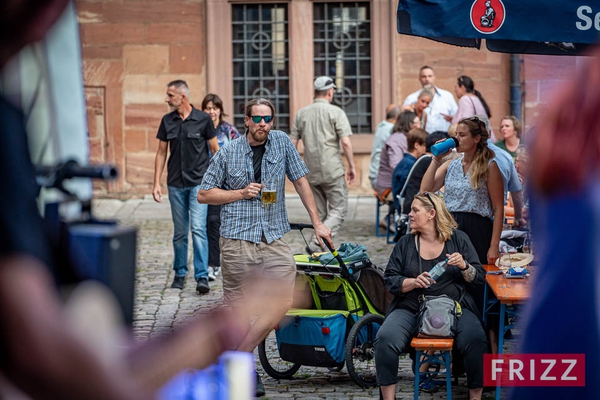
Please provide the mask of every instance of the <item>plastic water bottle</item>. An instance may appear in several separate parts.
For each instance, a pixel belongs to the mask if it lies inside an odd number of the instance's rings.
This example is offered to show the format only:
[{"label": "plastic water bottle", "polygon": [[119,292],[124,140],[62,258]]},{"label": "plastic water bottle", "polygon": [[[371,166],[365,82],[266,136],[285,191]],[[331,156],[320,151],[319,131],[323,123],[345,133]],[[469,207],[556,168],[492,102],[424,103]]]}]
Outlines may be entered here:
[{"label": "plastic water bottle", "polygon": [[457,138],[451,137],[441,142],[437,143],[432,146],[431,147],[431,153],[435,156],[437,156],[443,154],[447,152],[453,148],[457,147],[459,143]]},{"label": "plastic water bottle", "polygon": [[432,280],[437,281],[442,275],[446,270],[448,265],[448,258],[446,258],[446,259],[436,264],[429,272],[430,276]]}]

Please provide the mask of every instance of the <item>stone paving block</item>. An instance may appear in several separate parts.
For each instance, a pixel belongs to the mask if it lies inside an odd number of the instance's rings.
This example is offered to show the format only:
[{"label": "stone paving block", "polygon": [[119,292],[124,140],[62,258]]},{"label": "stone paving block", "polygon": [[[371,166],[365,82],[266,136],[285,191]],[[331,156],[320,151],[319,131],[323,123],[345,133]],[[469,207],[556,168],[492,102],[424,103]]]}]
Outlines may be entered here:
[{"label": "stone paving block", "polygon": [[140,206],[135,209],[131,218],[137,221],[152,219],[156,220],[158,219],[171,221],[172,217],[171,215],[170,206],[165,207],[162,203],[150,202],[143,202]]},{"label": "stone paving block", "polygon": [[114,217],[123,206],[123,201],[116,199],[102,199],[101,201],[95,200],[92,201],[92,209],[96,218],[101,219],[110,219]]}]

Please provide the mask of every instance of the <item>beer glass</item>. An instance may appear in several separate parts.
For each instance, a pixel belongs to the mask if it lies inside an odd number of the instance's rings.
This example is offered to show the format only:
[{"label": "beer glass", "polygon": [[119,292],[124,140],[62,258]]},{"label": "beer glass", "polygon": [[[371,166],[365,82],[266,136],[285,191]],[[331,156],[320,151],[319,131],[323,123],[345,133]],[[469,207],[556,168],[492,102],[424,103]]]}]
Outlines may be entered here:
[{"label": "beer glass", "polygon": [[276,189],[274,184],[269,182],[266,182],[263,187],[261,193],[261,198],[263,206],[267,207],[267,208],[272,204],[276,203],[277,199],[277,194]]}]

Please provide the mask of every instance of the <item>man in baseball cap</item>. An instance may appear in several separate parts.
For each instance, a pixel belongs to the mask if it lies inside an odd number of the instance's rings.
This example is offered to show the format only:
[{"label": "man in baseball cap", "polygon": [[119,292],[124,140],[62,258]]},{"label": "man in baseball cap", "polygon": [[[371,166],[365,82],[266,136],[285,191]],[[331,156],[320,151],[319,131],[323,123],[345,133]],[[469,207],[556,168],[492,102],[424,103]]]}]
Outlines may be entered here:
[{"label": "man in baseball cap", "polygon": [[[352,132],[350,123],[343,109],[331,103],[337,88],[333,79],[327,76],[320,76],[314,80],[314,102],[298,111],[295,117],[290,138],[297,148],[300,138],[304,145],[304,162],[310,171],[307,178],[314,195],[319,215],[324,225],[331,229],[332,235],[336,235],[347,215],[348,201],[347,184],[352,184],[356,176],[352,145],[350,139]],[[326,250],[317,242],[317,238],[313,236],[306,250],[310,253],[321,252]],[[348,167],[345,171],[340,150],[340,143],[347,161]]]},{"label": "man in baseball cap", "polygon": [[317,91],[323,91],[327,90],[331,88],[337,88],[334,82],[334,80],[327,76],[321,76],[317,78],[316,78],[314,82],[314,90]]}]

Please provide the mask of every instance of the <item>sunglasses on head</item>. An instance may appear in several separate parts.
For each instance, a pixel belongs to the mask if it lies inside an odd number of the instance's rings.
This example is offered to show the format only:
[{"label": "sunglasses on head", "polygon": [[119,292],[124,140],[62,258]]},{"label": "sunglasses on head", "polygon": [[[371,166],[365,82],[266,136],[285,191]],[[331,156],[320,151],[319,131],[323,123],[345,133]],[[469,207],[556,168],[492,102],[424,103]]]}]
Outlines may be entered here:
[{"label": "sunglasses on head", "polygon": [[432,204],[433,208],[437,215],[437,209],[435,203],[433,201],[429,192],[424,192],[419,194],[422,196],[426,196],[431,204]]},{"label": "sunglasses on head", "polygon": [[253,122],[257,124],[261,122],[261,121],[263,118],[265,123],[269,123],[273,120],[273,116],[271,115],[267,115],[269,116],[252,116],[250,117]]},{"label": "sunglasses on head", "polygon": [[485,122],[478,118],[479,117],[474,116],[467,119],[469,121],[477,123],[481,128],[481,126],[485,127]]}]

